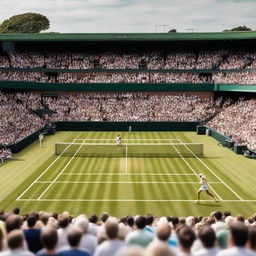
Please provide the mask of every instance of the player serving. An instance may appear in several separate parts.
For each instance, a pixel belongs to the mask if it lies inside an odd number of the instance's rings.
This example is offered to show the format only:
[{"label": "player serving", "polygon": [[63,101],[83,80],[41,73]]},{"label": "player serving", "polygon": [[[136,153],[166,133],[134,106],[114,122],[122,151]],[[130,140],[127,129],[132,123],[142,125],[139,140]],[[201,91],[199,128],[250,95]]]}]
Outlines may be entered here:
[{"label": "player serving", "polygon": [[121,144],[121,136],[119,134],[116,138],[116,142],[117,146],[120,146]]},{"label": "player serving", "polygon": [[215,202],[219,202],[218,201],[213,194],[212,195],[209,191],[208,183],[207,180],[203,174],[199,174],[201,187],[200,188],[197,193],[197,202],[198,204],[200,200],[200,196],[201,192],[205,191],[206,193],[212,197],[215,201]]}]

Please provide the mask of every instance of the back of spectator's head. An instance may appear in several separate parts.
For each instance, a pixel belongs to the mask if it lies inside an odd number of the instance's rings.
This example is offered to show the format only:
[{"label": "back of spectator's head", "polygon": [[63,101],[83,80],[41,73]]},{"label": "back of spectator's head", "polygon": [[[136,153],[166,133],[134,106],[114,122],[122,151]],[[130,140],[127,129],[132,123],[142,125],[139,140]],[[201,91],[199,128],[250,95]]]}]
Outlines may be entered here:
[{"label": "back of spectator's head", "polygon": [[66,228],[69,224],[70,219],[69,218],[67,215],[60,214],[59,216],[58,214],[58,224],[60,228]]},{"label": "back of spectator's head", "polygon": [[44,247],[45,248],[49,250],[51,250],[55,248],[57,244],[58,238],[58,237],[56,229],[48,227],[44,227],[42,230],[41,235],[41,240]]},{"label": "back of spectator's head", "polygon": [[201,241],[204,247],[207,248],[211,248],[215,246],[216,240],[216,235],[214,230],[209,226],[204,226],[199,230],[198,235],[198,237]]},{"label": "back of spectator's head", "polygon": [[234,217],[230,216],[227,216],[225,219],[225,224],[226,222],[227,226],[230,226],[234,221]]},{"label": "back of spectator's head", "polygon": [[194,232],[192,228],[185,225],[182,226],[177,229],[177,233],[179,240],[180,246],[185,249],[190,249],[192,246],[196,238],[195,232]]},{"label": "back of spectator's head", "polygon": [[102,212],[101,220],[104,224],[105,223],[109,217],[109,213],[105,212],[103,214]]},{"label": "back of spectator's head", "polygon": [[113,220],[109,220],[105,223],[105,227],[106,233],[109,239],[116,239],[118,236],[118,222]]},{"label": "back of spectator's head", "polygon": [[231,223],[230,230],[230,237],[232,245],[237,246],[245,246],[246,243],[248,239],[249,234],[248,229],[242,222],[236,222],[232,224]]},{"label": "back of spectator's head", "polygon": [[47,226],[47,223],[49,219],[49,217],[50,217],[48,213],[44,211],[40,211],[42,212],[39,212],[39,218],[45,226],[46,224]]},{"label": "back of spectator's head", "polygon": [[156,236],[157,236],[159,240],[163,241],[167,241],[169,238],[171,234],[171,228],[169,223],[161,223],[157,228],[156,232]]},{"label": "back of spectator's head", "polygon": [[12,212],[14,214],[19,215],[20,211],[20,209],[18,208],[14,208]]},{"label": "back of spectator's head", "polygon": [[148,214],[146,217],[146,224],[148,225],[152,225],[154,221],[154,216],[152,214]]},{"label": "back of spectator's head", "polygon": [[174,229],[175,227],[176,229],[177,225],[179,225],[179,218],[177,217],[171,217],[170,221],[172,224]]},{"label": "back of spectator's head", "polygon": [[249,245],[251,250],[256,251],[256,225],[252,225],[254,226],[250,226],[249,229]]},{"label": "back of spectator's head", "polygon": [[134,218],[132,216],[128,216],[127,219],[127,224],[131,227],[135,226],[134,225]]},{"label": "back of spectator's head", "polygon": [[244,224],[245,220],[244,216],[240,215],[237,215],[236,220],[239,222],[243,222]]},{"label": "back of spectator's head", "polygon": [[13,230],[9,232],[7,236],[7,244],[10,250],[13,250],[23,248],[23,244],[24,240],[23,234],[21,230]]},{"label": "back of spectator's head", "polygon": [[186,218],[182,217],[179,218],[179,222],[181,225],[185,225],[186,223]]},{"label": "back of spectator's head", "polygon": [[97,215],[93,214],[95,215],[91,215],[89,219],[89,222],[96,224],[98,222],[98,218]]},{"label": "back of spectator's head", "polygon": [[68,241],[71,247],[78,247],[82,236],[82,233],[80,229],[73,227],[68,231],[67,239],[68,237]]},{"label": "back of spectator's head", "polygon": [[35,225],[37,220],[35,214],[30,214],[27,219],[27,224],[29,228],[33,228]]},{"label": "back of spectator's head", "polygon": [[171,250],[169,246],[165,243],[161,242],[157,243],[155,243],[151,246],[146,249],[145,252],[144,256],[174,256],[174,254]]},{"label": "back of spectator's head", "polygon": [[146,218],[144,216],[140,216],[136,218],[135,223],[138,229],[144,229],[146,225]]},{"label": "back of spectator's head", "polygon": [[76,219],[75,226],[80,229],[81,229],[81,230],[83,233],[87,233],[89,226],[89,222],[87,218],[88,217],[86,217],[83,215],[79,216]]},{"label": "back of spectator's head", "polygon": [[223,214],[224,218],[225,218],[229,216],[231,216],[231,212],[229,211],[224,211]]},{"label": "back of spectator's head", "polygon": [[215,211],[217,212],[213,212],[215,213],[213,214],[216,220],[219,221],[222,219],[222,213],[219,211]]},{"label": "back of spectator's head", "polygon": [[186,225],[190,227],[193,227],[195,224],[195,218],[192,216],[190,216],[186,218]]},{"label": "back of spectator's head", "polygon": [[6,229],[7,233],[11,232],[11,231],[16,229],[20,229],[22,225],[22,219],[17,215],[12,214],[8,216],[5,223],[6,227]]}]

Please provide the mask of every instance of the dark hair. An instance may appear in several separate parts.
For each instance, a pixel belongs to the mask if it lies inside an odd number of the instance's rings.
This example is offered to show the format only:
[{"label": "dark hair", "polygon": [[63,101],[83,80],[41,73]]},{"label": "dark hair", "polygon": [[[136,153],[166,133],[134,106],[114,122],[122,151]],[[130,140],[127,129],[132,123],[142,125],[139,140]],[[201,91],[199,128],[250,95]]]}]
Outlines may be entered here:
[{"label": "dark hair", "polygon": [[118,235],[118,224],[116,222],[109,221],[108,223],[107,221],[105,225],[106,233],[109,239],[116,239]]},{"label": "dark hair", "polygon": [[42,229],[41,235],[41,239],[42,243],[45,248],[50,250],[55,248],[57,243],[58,236],[57,235],[57,231],[55,229],[47,227],[46,227]]},{"label": "dark hair", "polygon": [[139,216],[135,221],[135,223],[138,229],[142,229],[145,228],[146,224],[146,218],[143,216]]},{"label": "dark hair", "polygon": [[215,211],[217,212],[214,212],[213,216],[219,221],[222,219],[222,213],[219,211]]},{"label": "dark hair", "polygon": [[19,215],[20,211],[20,209],[18,208],[14,208],[12,212],[14,213],[12,214],[16,214]]},{"label": "dark hair", "polygon": [[24,238],[23,239],[23,234],[21,230],[14,230],[10,232],[7,237],[7,243],[9,248],[13,250],[16,249],[17,249],[22,246]]},{"label": "dark hair", "polygon": [[148,225],[152,225],[154,221],[154,216],[152,214],[148,214],[146,217],[146,224]]},{"label": "dark hair", "polygon": [[58,223],[59,227],[64,228],[66,228],[69,224],[69,217],[65,215],[59,215],[58,218]]},{"label": "dark hair", "polygon": [[246,221],[245,220],[244,216],[240,215],[237,215],[236,219],[237,217],[237,221],[242,222]]},{"label": "dark hair", "polygon": [[109,217],[109,214],[105,212],[105,213],[102,214],[101,218],[102,222],[104,222],[105,223]]},{"label": "dark hair", "polygon": [[58,218],[58,213],[52,213],[51,216],[52,217],[57,220]]},{"label": "dark hair", "polygon": [[242,222],[235,222],[237,223],[233,223],[230,227],[230,232],[232,236],[234,244],[237,246],[245,246],[246,243],[248,239],[249,234],[248,229]]},{"label": "dark hair", "polygon": [[11,214],[13,215],[9,215],[6,220],[5,225],[6,225],[6,229],[7,233],[11,232],[11,231],[16,229],[20,229],[22,225],[22,219],[17,215]]},{"label": "dark hair", "polygon": [[252,250],[256,250],[256,226],[254,225],[252,226],[250,226],[249,229],[249,243],[250,247]]},{"label": "dark hair", "polygon": [[27,219],[27,223],[28,227],[32,228],[33,227],[35,226],[37,220],[35,215],[34,214],[30,214]]},{"label": "dark hair", "polygon": [[171,222],[173,226],[174,227],[178,225],[179,223],[179,218],[177,217],[172,217]]},{"label": "dark hair", "polygon": [[177,233],[179,240],[179,242],[182,247],[186,249],[190,249],[192,246],[196,238],[195,231],[194,233],[193,229],[185,225],[184,225],[178,229]]},{"label": "dark hair", "polygon": [[127,224],[131,227],[135,226],[134,225],[134,218],[132,216],[128,216],[127,219]]},{"label": "dark hair", "polygon": [[231,212],[229,211],[225,211],[224,210],[223,215],[225,218],[229,216],[231,216]]},{"label": "dark hair", "polygon": [[202,243],[204,247],[209,248],[210,248],[214,247],[216,240],[216,235],[214,230],[209,226],[204,226],[199,230],[198,235],[198,236]]},{"label": "dark hair", "polygon": [[96,216],[95,214],[93,215],[89,218],[89,222],[96,224],[98,220],[97,214]]},{"label": "dark hair", "polygon": [[79,244],[82,236],[82,232],[78,229],[77,228],[73,228],[68,232],[67,239],[68,237],[68,241],[71,247],[77,247]]}]

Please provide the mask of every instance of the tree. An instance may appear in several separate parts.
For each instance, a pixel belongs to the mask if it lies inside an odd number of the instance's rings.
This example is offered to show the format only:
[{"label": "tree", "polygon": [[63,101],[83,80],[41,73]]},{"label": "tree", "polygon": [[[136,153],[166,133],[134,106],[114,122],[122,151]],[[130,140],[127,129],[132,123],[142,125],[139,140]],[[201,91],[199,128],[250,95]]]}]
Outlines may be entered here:
[{"label": "tree", "polygon": [[240,26],[233,28],[229,30],[224,30],[223,32],[238,31],[238,32],[241,31],[239,32],[244,31],[252,31],[252,29],[248,27],[244,26]]},{"label": "tree", "polygon": [[25,14],[21,14],[13,16],[8,19],[4,20],[2,24],[0,26],[0,33],[39,33],[40,31],[48,29],[50,25],[50,22],[46,16],[36,13],[23,13]]},{"label": "tree", "polygon": [[172,29],[167,32],[169,33],[176,33],[178,31],[176,29]]}]

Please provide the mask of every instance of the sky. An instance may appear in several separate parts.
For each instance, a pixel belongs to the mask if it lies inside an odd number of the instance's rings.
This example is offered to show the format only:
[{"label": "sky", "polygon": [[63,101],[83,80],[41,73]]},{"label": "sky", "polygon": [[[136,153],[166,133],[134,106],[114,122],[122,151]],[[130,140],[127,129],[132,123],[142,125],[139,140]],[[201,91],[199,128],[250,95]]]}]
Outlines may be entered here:
[{"label": "sky", "polygon": [[190,28],[195,32],[216,32],[235,27],[240,25],[244,25],[256,30],[256,0],[23,0],[0,0],[0,22],[14,15],[29,12],[35,12],[40,13],[48,17],[51,23],[49,32],[72,33],[107,33],[111,32],[115,33],[124,32],[164,32],[174,28],[179,32],[188,32]]}]

